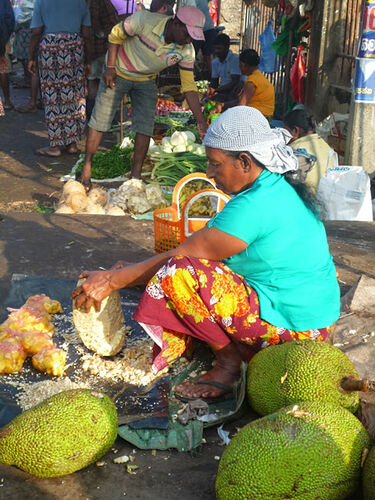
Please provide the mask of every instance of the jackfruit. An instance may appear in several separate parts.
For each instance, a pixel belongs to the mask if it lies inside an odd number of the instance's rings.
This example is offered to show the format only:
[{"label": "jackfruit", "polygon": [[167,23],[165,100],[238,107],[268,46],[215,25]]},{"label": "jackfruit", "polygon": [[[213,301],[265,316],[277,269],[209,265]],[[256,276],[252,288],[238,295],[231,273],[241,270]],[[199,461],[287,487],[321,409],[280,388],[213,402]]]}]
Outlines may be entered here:
[{"label": "jackfruit", "polygon": [[375,446],[370,451],[364,463],[363,473],[362,478],[363,476],[363,500],[375,500]]},{"label": "jackfruit", "polygon": [[[92,305],[89,312],[76,308],[73,302],[73,320],[75,328],[85,346],[91,350],[102,356],[112,356],[118,353],[124,347],[125,341],[125,328],[124,317],[121,306],[121,299],[118,291],[114,291],[106,298],[101,302],[101,308],[98,313]],[[77,282],[77,289],[86,280],[82,279]]]},{"label": "jackfruit", "polygon": [[0,463],[16,466],[30,474],[40,477],[56,477],[75,472],[97,461],[112,447],[117,435],[117,414],[115,406],[108,396],[88,389],[76,389],[58,393],[26,411],[17,417],[6,426],[0,430]]},{"label": "jackfruit", "polygon": [[284,408],[275,413],[249,423],[235,435],[224,452],[220,461],[216,482],[216,490],[217,500],[280,500],[295,498],[299,500],[339,500],[351,497],[358,487],[360,480],[362,454],[370,443],[370,438],[359,420],[347,410],[330,403],[315,401],[302,403]]},{"label": "jackfruit", "polygon": [[287,405],[301,401],[311,401],[315,400],[335,403],[354,413],[358,409],[359,401],[357,391],[346,391],[340,386],[344,377],[351,378],[358,380],[358,376],[352,363],[346,355],[336,347],[316,340],[306,339],[306,340],[287,342],[283,344],[268,347],[255,355],[249,362],[247,384],[248,395],[251,406],[260,415],[270,414]]}]

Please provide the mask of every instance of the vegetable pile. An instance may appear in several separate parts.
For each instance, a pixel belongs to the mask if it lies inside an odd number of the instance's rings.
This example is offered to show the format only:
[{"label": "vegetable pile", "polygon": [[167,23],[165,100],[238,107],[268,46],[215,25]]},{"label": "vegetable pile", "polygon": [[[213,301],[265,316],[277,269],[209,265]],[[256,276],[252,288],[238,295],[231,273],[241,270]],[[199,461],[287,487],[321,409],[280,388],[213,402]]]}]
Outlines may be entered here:
[{"label": "vegetable pile", "polygon": [[[205,180],[197,180],[195,181],[191,181],[182,188],[179,198],[179,207],[181,212],[184,205],[190,196],[202,190],[207,189],[213,189],[212,184]],[[212,218],[215,214],[215,212],[210,201],[210,196],[203,196],[193,203],[189,210],[188,215],[190,217],[208,217]]]},{"label": "vegetable pile", "polygon": [[173,186],[182,178],[190,173],[201,172],[205,172],[207,167],[207,157],[187,152],[180,153],[176,152],[174,153],[159,153],[158,156],[159,160],[156,162],[152,171],[149,175],[151,176],[151,181],[156,181],[158,184],[168,186]]},{"label": "vegetable pile", "polygon": [[[133,150],[133,146],[122,148],[118,145],[114,145],[110,151],[99,151],[93,156],[92,163],[92,178],[100,180],[103,179],[110,179],[122,176],[131,170],[131,157]],[[81,155],[77,163],[77,168],[76,172],[81,173],[84,161],[84,155]]]},{"label": "vegetable pile", "polygon": [[166,153],[190,152],[199,155],[205,155],[205,149],[203,145],[196,143],[196,135],[192,131],[188,130],[184,130],[182,131],[176,131],[172,133],[171,137],[165,137],[163,138],[160,146],[156,145],[153,140],[150,141],[149,154],[156,155],[161,152]]},{"label": "vegetable pile", "polygon": [[156,115],[164,116],[168,115],[171,111],[185,111],[185,108],[178,106],[175,102],[158,98],[156,110]]}]

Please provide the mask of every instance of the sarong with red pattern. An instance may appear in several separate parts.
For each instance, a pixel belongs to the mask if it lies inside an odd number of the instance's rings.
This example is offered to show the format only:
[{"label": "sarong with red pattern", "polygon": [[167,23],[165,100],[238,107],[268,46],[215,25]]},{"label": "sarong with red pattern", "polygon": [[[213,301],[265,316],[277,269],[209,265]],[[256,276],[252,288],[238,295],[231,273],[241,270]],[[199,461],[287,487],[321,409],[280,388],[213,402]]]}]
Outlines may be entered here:
[{"label": "sarong with red pattern", "polygon": [[246,283],[243,277],[233,272],[223,263],[188,257],[174,257],[155,274],[148,284],[144,293],[134,314],[134,319],[139,322],[155,342],[154,351],[153,370],[157,372],[174,362],[182,355],[192,353],[192,337],[216,346],[226,346],[232,341],[247,346],[246,356],[248,360],[257,352],[265,347],[288,341],[310,338],[325,341],[329,333],[329,327],[304,331],[294,331],[272,325],[260,317],[259,301],[256,291]]}]

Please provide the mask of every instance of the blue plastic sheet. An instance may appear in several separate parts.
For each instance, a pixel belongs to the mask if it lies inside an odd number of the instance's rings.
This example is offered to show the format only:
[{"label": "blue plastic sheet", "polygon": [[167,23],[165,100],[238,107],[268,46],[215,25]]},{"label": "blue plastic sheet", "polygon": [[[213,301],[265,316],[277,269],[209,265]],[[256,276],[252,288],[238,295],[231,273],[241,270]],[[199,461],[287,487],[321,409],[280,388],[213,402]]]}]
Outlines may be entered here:
[{"label": "blue plastic sheet", "polygon": [[261,53],[259,66],[259,70],[264,73],[270,74],[274,72],[276,67],[277,56],[272,44],[275,40],[275,37],[273,29],[273,24],[271,19],[267,25],[263,33],[259,35],[259,39],[261,48]]},{"label": "blue plastic sheet", "polygon": [[[123,382],[116,382],[109,379],[100,381],[101,390],[113,398],[116,397],[115,402],[118,411],[119,423],[130,423],[138,428],[149,428],[166,429],[168,425],[169,410],[168,401],[169,377],[163,377],[156,382],[153,387],[148,388],[130,385]],[[0,319],[1,324],[8,316],[7,307],[18,308],[22,306],[30,296],[43,293],[61,303],[64,313],[70,312],[72,308],[71,293],[75,287],[76,281],[45,277],[21,275],[17,274],[12,277],[11,284]],[[20,390],[8,382],[7,375],[0,375],[0,428],[10,422],[17,414],[21,413],[21,409],[17,403],[16,396]],[[132,331],[126,342],[146,338],[147,335],[137,322],[133,321],[132,315],[142,293],[142,289],[131,289],[121,290],[121,301],[126,325],[132,326]],[[61,332],[66,331],[72,331],[71,316],[64,316],[55,320],[55,341],[58,345],[64,342]],[[22,372],[30,384],[53,378],[32,369],[29,358],[25,363]],[[79,356],[73,345],[69,345],[67,363],[72,365],[69,371],[69,376],[72,380],[78,364]],[[88,374],[84,376],[80,375],[80,380],[87,382],[95,388],[97,380],[95,376]],[[18,377],[15,373],[11,378]]]}]

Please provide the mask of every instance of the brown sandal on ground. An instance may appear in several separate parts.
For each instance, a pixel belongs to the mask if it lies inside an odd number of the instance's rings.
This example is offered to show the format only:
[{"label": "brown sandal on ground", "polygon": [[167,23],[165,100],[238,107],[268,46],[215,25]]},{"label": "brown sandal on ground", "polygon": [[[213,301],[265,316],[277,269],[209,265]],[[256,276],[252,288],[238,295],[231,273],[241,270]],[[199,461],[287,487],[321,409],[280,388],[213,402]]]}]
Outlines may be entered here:
[{"label": "brown sandal on ground", "polygon": [[33,106],[29,104],[28,105],[20,106],[15,108],[16,111],[20,113],[34,113],[38,110],[36,106]]},{"label": "brown sandal on ground", "polygon": [[37,150],[36,149],[36,154],[43,156],[50,157],[57,157],[61,156],[61,151],[58,152],[58,153],[50,151],[50,147],[44,147],[46,148],[41,148]]}]

